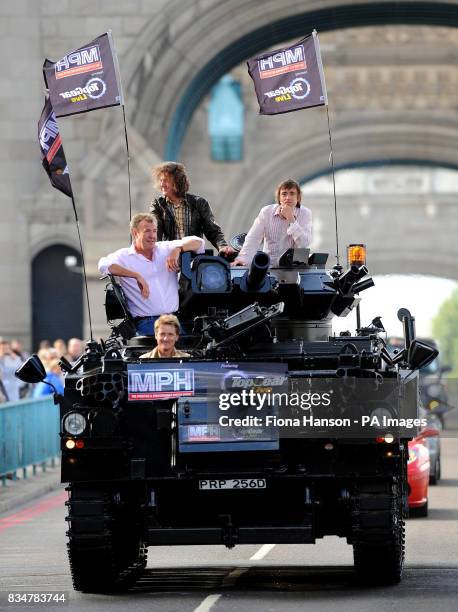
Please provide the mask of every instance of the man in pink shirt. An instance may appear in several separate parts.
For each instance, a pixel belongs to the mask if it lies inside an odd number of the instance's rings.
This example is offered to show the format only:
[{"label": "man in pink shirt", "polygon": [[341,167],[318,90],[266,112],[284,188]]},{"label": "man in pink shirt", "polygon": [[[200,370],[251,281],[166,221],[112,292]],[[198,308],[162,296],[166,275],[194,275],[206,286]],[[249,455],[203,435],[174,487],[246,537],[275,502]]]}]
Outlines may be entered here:
[{"label": "man in pink shirt", "polygon": [[246,237],[242,248],[233,265],[249,265],[254,255],[259,249],[261,241],[263,241],[263,251],[270,255],[271,266],[276,267],[282,254],[289,248],[304,248],[310,246],[312,230],[312,214],[310,210],[300,205],[301,197],[301,192],[299,184],[291,178],[278,185],[276,192],[276,199],[277,203],[263,207],[254,222]]},{"label": "man in pink shirt", "polygon": [[179,257],[181,252],[189,251],[204,252],[204,239],[194,236],[184,237],[180,240],[166,241],[157,241],[157,228],[155,216],[145,213],[138,213],[132,219],[130,225],[132,243],[130,247],[120,249],[100,259],[98,266],[100,273],[104,275],[110,273],[119,277],[126,297],[128,308],[135,322],[138,335],[154,335],[154,322],[162,314],[178,311],[179,304],[177,274],[179,267]]}]

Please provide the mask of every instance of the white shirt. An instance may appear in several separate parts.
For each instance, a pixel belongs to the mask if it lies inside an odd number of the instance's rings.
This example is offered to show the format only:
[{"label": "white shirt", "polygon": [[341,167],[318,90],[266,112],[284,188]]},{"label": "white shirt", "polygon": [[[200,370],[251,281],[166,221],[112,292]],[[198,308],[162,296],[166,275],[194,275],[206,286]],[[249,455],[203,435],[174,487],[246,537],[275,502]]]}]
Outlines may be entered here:
[{"label": "white shirt", "polygon": [[22,364],[22,360],[16,355],[5,355],[0,358],[0,379],[8,396],[8,401],[18,401],[20,398],[20,388],[24,383],[17,378],[14,373],[18,367]]},{"label": "white shirt", "polygon": [[295,220],[291,223],[279,214],[280,207],[277,203],[262,208],[247,235],[238,257],[246,265],[250,264],[253,257],[258,250],[263,239],[263,251],[269,255],[271,260],[271,266],[276,267],[282,254],[289,248],[304,248],[310,246],[312,234],[312,214],[309,209],[301,206],[294,209]]},{"label": "white shirt", "polygon": [[[177,273],[168,271],[166,267],[166,260],[171,251],[182,244],[181,240],[174,241],[157,241],[154,247],[152,261],[136,251],[133,244],[128,248],[122,248],[100,259],[98,269],[102,275],[108,274],[110,265],[116,264],[133,271],[140,273],[149,286],[149,298],[142,298],[136,279],[128,277],[118,277],[126,297],[130,313],[133,317],[154,316],[175,312],[179,307]],[[204,242],[201,238],[202,243],[199,252],[204,252]]]}]

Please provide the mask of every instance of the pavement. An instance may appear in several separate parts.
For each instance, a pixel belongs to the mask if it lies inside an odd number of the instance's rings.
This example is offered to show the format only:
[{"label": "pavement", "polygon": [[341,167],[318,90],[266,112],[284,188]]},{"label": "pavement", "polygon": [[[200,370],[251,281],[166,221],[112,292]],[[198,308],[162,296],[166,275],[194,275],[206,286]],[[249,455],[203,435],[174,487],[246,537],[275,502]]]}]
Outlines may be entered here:
[{"label": "pavement", "polygon": [[65,487],[66,485],[60,483],[60,464],[55,467],[49,467],[43,472],[40,467],[35,475],[29,475],[26,479],[20,478],[16,480],[7,480],[7,485],[3,487],[0,481],[0,515],[17,509],[21,506],[37,500],[42,496],[48,493]]}]

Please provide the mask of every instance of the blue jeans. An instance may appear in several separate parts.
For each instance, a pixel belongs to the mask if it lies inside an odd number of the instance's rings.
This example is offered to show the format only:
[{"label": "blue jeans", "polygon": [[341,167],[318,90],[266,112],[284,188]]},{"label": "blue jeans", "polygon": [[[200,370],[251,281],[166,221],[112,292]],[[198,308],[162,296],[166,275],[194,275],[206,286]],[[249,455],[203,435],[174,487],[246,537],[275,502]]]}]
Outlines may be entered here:
[{"label": "blue jeans", "polygon": [[158,316],[152,316],[143,318],[135,323],[136,331],[136,336],[154,336],[154,325],[155,321],[160,317]]}]

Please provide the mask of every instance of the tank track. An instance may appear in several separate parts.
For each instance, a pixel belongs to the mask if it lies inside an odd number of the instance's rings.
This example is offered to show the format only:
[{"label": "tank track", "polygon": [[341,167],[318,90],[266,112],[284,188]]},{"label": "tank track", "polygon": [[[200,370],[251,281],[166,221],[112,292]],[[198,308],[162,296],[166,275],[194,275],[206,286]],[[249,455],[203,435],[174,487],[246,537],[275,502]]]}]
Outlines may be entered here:
[{"label": "tank track", "polygon": [[121,501],[119,495],[103,488],[71,485],[65,490],[69,491],[69,499],[66,503],[69,510],[67,518],[69,529],[67,533],[69,540],[67,546],[72,579],[75,590],[96,593],[126,590],[137,581],[146,566],[147,556],[147,548],[141,540],[139,520],[139,508],[128,508]]},{"label": "tank track", "polygon": [[355,573],[358,581],[367,584],[392,584],[399,583],[402,577],[405,553],[405,525],[403,513],[403,485],[395,477],[392,481],[375,481],[359,484],[351,501],[351,535],[347,541],[353,545]]}]

